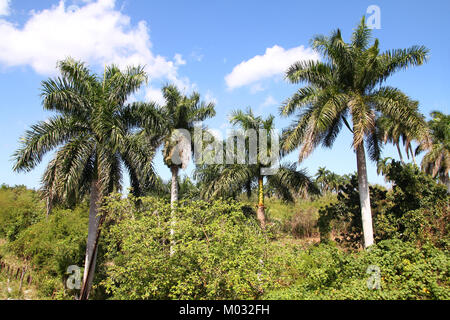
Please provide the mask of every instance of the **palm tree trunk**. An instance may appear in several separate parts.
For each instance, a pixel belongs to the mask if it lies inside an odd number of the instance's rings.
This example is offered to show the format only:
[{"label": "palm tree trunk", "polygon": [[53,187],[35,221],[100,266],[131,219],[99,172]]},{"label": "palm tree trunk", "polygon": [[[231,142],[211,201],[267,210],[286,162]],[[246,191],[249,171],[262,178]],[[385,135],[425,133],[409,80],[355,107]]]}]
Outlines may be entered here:
[{"label": "palm tree trunk", "polygon": [[410,144],[409,147],[412,158],[414,165],[417,165],[416,162],[414,153]]},{"label": "palm tree trunk", "polygon": [[404,162],[402,154],[398,143],[396,145],[397,149],[400,159],[401,163],[404,164]]},{"label": "palm tree trunk", "polygon": [[265,229],[265,222],[266,224],[265,217],[264,197],[263,178],[263,176],[259,176],[258,179],[258,201],[257,218],[259,221],[262,229]]},{"label": "palm tree trunk", "polygon": [[251,181],[249,180],[246,184],[246,188],[247,198],[250,199],[252,194],[251,185]]},{"label": "palm tree trunk", "polygon": [[374,243],[373,236],[372,218],[370,202],[370,198],[366,164],[365,151],[363,141],[356,149],[357,157],[357,164],[358,182],[360,201],[362,219],[362,223],[364,239],[364,247],[367,248]]},{"label": "palm tree trunk", "polygon": [[450,194],[450,179],[448,174],[447,174],[444,179],[444,183],[447,187],[447,193]]},{"label": "palm tree trunk", "polygon": [[47,220],[50,214],[51,214],[52,208],[52,201],[50,197],[47,197],[46,202],[46,216]]},{"label": "palm tree trunk", "polygon": [[99,197],[98,182],[99,181],[95,180],[91,182],[90,198],[89,221],[85,263],[82,290],[81,289],[80,299],[88,299],[92,286],[95,270],[97,254],[97,235],[100,223],[100,218],[98,215],[98,207]]},{"label": "palm tree trunk", "polygon": [[178,200],[178,175],[179,167],[177,166],[171,166],[172,179],[171,182],[171,209],[172,219],[170,233],[171,240],[170,253],[171,257],[174,253],[174,246],[175,244],[173,239],[174,237],[174,227],[175,223],[174,219],[173,219],[175,206]]}]

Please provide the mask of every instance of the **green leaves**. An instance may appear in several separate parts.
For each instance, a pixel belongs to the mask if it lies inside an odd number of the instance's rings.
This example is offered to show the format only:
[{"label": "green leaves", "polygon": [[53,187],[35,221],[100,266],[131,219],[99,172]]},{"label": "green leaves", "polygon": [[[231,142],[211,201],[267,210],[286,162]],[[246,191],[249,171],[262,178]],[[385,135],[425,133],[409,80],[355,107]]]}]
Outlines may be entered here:
[{"label": "green leaves", "polygon": [[[265,262],[267,258],[265,247],[269,240],[263,235],[254,218],[245,217],[240,204],[232,201],[216,201],[212,202],[196,201],[188,201],[180,202],[173,214],[169,203],[155,198],[146,197],[125,199],[111,198],[104,209],[109,212],[108,217],[114,222],[106,233],[107,249],[107,259],[113,262],[108,264],[106,271],[107,277],[102,283],[114,299],[257,299],[270,284],[271,265]],[[175,253],[170,255],[170,228],[175,229]],[[140,201],[139,206],[135,207],[136,200]],[[172,217],[176,221],[175,228],[172,222]]]},{"label": "green leaves", "polygon": [[427,150],[427,153],[424,157],[421,164],[423,170],[434,177],[438,177],[440,181],[447,184],[447,188],[449,191],[450,178],[449,180],[450,160],[450,116],[434,110],[430,115],[434,118],[428,122],[430,131],[429,136],[424,136],[416,151],[416,153]]},{"label": "green leaves", "polygon": [[156,149],[160,141],[151,137],[142,135],[142,129],[147,129],[146,133],[152,133],[151,127],[158,123],[161,129],[161,117],[154,104],[136,103],[125,106],[125,102],[148,78],[142,66],[128,67],[124,72],[114,65],[106,67],[102,78],[90,73],[84,63],[68,58],[58,64],[62,76],[42,82],[42,92],[43,104],[45,109],[54,111],[58,114],[44,122],[40,122],[27,131],[22,142],[22,147],[13,155],[15,160],[14,171],[28,171],[34,168],[48,152],[57,149],[54,159],[50,163],[43,177],[43,190],[50,203],[57,201],[69,201],[79,199],[89,192],[91,180],[95,179],[99,181],[100,192],[103,196],[113,191],[120,190],[122,181],[121,163],[124,163],[131,177],[132,185],[138,193],[142,185],[150,186],[156,179],[151,163]]},{"label": "green leaves", "polygon": [[158,109],[161,120],[161,130],[154,130],[155,134],[162,142],[164,146],[163,153],[165,164],[170,167],[172,164],[171,159],[177,144],[171,141],[174,130],[179,129],[188,130],[193,136],[194,124],[195,122],[199,122],[215,116],[215,105],[211,102],[207,103],[200,100],[200,94],[194,91],[190,96],[183,95],[175,85],[167,85],[162,88],[163,97],[166,99],[166,103]]},{"label": "green leaves", "polygon": [[321,53],[325,62],[303,61],[294,64],[286,71],[286,78],[292,83],[306,82],[307,86],[302,88],[284,103],[280,111],[281,116],[289,116],[298,110],[298,120],[283,132],[283,148],[285,152],[291,152],[300,146],[300,161],[309,155],[317,145],[321,144],[328,147],[332,145],[342,126],[342,120],[347,125],[346,116],[351,115],[353,124],[351,130],[353,134],[353,145],[355,149],[365,140],[368,146],[372,160],[377,160],[381,149],[379,131],[377,119],[382,115],[388,117],[399,126],[405,126],[415,133],[410,135],[417,139],[420,132],[424,132],[425,124],[417,109],[415,102],[399,90],[391,87],[378,87],[395,71],[422,64],[427,60],[428,50],[422,46],[414,46],[410,48],[390,51],[380,54],[379,49],[379,42],[377,38],[369,48],[372,33],[366,24],[364,17],[354,31],[350,43],[344,43],[340,30],[334,31],[329,37],[321,35],[314,37],[311,42],[314,49]]}]

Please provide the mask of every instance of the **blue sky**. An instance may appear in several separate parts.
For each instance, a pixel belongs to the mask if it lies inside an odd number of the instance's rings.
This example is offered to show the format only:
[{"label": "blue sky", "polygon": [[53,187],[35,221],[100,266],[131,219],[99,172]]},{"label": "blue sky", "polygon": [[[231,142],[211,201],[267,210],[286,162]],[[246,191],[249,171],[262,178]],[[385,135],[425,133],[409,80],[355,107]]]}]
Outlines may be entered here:
[{"label": "blue sky", "polygon": [[[315,34],[327,34],[339,27],[347,41],[353,29],[372,4],[380,7],[381,29],[374,29],[374,36],[380,39],[381,50],[407,47],[418,44],[427,46],[431,50],[430,59],[426,65],[401,72],[389,79],[388,84],[399,88],[413,98],[420,101],[420,109],[428,117],[430,111],[437,109],[448,113],[450,104],[448,73],[450,69],[450,2],[446,0],[422,1],[295,1],[224,1],[181,1],[107,0],[41,1],[0,0],[0,183],[21,184],[37,188],[50,155],[31,173],[13,173],[11,156],[18,146],[19,138],[29,126],[38,121],[47,119],[52,113],[43,111],[39,95],[41,81],[56,74],[56,61],[69,55],[87,62],[93,70],[100,72],[105,64],[113,62],[122,65],[138,63],[146,64],[151,82],[134,97],[140,100],[161,100],[159,90],[164,83],[173,82],[187,92],[195,89],[207,100],[216,100],[217,117],[207,122],[208,126],[220,130],[225,130],[228,116],[232,110],[250,106],[259,114],[266,116],[271,113],[277,116],[277,126],[281,131],[291,120],[278,118],[278,106],[299,87],[288,83],[282,78],[286,63],[315,56],[309,47],[309,41]],[[320,165],[341,174],[356,171],[356,159],[351,147],[351,136],[343,130],[331,150],[319,148],[300,165],[313,175]],[[383,183],[373,163],[368,166],[369,180],[373,183]],[[170,176],[159,155],[155,160],[155,166],[164,179]],[[398,157],[392,146],[385,146],[384,156]],[[298,153],[293,153],[288,159],[295,160]]]}]

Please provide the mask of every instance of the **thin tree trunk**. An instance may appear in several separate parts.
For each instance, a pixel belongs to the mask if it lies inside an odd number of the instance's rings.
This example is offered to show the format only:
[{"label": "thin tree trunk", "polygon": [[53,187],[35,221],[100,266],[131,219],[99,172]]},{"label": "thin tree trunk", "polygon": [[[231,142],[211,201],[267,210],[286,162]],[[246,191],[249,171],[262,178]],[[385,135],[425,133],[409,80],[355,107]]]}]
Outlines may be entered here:
[{"label": "thin tree trunk", "polygon": [[444,182],[447,187],[447,193],[450,194],[450,179],[448,174],[447,174],[444,179]]},{"label": "thin tree trunk", "polygon": [[80,299],[88,299],[92,286],[95,270],[97,254],[97,244],[98,230],[100,223],[100,218],[98,215],[98,205],[99,197],[98,182],[99,181],[95,180],[91,183],[90,198],[89,221],[85,263],[84,273],[83,280],[82,291],[80,295]]},{"label": "thin tree trunk", "polygon": [[251,197],[252,192],[251,187],[251,181],[249,180],[246,184],[246,188],[247,198],[250,199]]},{"label": "thin tree trunk", "polygon": [[358,182],[360,201],[362,220],[363,231],[364,239],[364,247],[367,248],[374,243],[373,236],[372,218],[370,202],[369,186],[368,181],[366,164],[365,151],[363,141],[356,149],[357,157],[357,164]]},{"label": "thin tree trunk", "polygon": [[409,147],[412,158],[414,165],[417,165],[416,162],[414,153],[410,144]]},{"label": "thin tree trunk", "polygon": [[259,220],[262,230],[263,228],[264,231],[266,222],[265,219],[265,214],[264,197],[263,178],[263,176],[259,176],[258,179],[258,200],[257,219]]},{"label": "thin tree trunk", "polygon": [[172,176],[171,185],[171,209],[172,219],[170,233],[171,240],[170,253],[171,257],[175,252],[174,248],[175,244],[173,239],[174,237],[174,227],[175,223],[174,218],[174,214],[175,206],[178,201],[178,175],[179,167],[177,166],[172,166],[171,169]]},{"label": "thin tree trunk", "polygon": [[396,144],[397,149],[400,159],[401,163],[404,164],[404,160],[400,149],[399,144]]},{"label": "thin tree trunk", "polygon": [[50,197],[47,197],[46,202],[46,216],[47,220],[50,214],[51,214],[52,208],[52,201]]}]

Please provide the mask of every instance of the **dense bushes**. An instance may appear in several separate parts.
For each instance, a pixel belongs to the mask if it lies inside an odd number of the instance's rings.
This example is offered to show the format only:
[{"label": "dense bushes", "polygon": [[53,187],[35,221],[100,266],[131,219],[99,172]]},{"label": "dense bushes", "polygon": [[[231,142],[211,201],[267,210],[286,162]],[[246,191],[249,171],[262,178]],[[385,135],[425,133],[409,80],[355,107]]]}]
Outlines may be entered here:
[{"label": "dense bushes", "polygon": [[[269,200],[270,229],[292,237],[277,237],[260,229],[253,208],[235,201],[182,201],[173,213],[167,200],[151,197],[121,199],[119,195],[110,197],[101,210],[106,216],[100,241],[98,266],[92,298],[133,299],[410,299],[450,299],[449,211],[447,195],[442,187],[421,174],[415,167],[393,164],[390,176],[395,187],[389,191],[377,186],[371,188],[377,244],[366,251],[346,250],[348,244],[358,243],[361,234],[356,177],[350,180],[336,198],[328,196],[307,202],[299,202],[290,207],[280,202]],[[0,256],[5,252],[33,266],[33,275],[41,298],[73,298],[77,292],[65,289],[66,270],[69,265],[83,266],[88,222],[88,204],[84,203],[73,209],[55,208],[49,217],[45,218],[44,209],[35,192],[19,188],[2,188],[0,198],[6,204],[1,216],[5,223],[2,230],[16,230],[8,235],[15,235],[0,247]],[[310,222],[315,220],[317,211],[326,203],[334,203],[325,210],[320,210],[320,227],[343,232],[337,236],[342,241],[309,245],[295,237],[302,237],[307,230],[317,230]],[[367,273],[370,265],[380,269],[380,290],[367,288],[367,282],[373,274]],[[20,199],[19,204],[25,207],[16,209],[4,199]],[[304,212],[308,216],[301,221]]]},{"label": "dense bushes", "polygon": [[72,210],[66,209],[60,209],[54,210],[48,218],[33,225],[20,233],[17,239],[9,244],[9,248],[19,257],[28,260],[38,269],[55,276],[64,274],[69,265],[77,265],[81,266],[84,258],[87,234],[88,214],[88,209],[83,205]]},{"label": "dense bushes", "polygon": [[[107,271],[107,278],[103,283],[109,293],[116,299],[253,299],[259,297],[268,285],[271,266],[267,262],[267,247],[270,243],[260,229],[254,217],[246,217],[239,203],[230,201],[217,201],[209,203],[202,201],[182,202],[174,212],[172,220],[170,206],[167,202],[154,198],[149,198],[116,200],[109,201],[106,209],[109,213],[109,226],[106,233],[108,266]],[[175,230],[174,239],[170,238],[170,228]],[[170,255],[170,249],[173,244],[174,253]],[[140,204],[135,210],[135,202]]]},{"label": "dense bushes", "polygon": [[[382,241],[369,250],[350,254],[345,252],[330,244],[321,244],[302,251],[295,250],[290,253],[282,252],[286,265],[284,269],[284,278],[290,280],[278,289],[269,291],[263,297],[267,299],[407,299],[450,299],[450,259],[448,253],[429,245],[419,248],[412,243],[405,242],[396,239]],[[373,289],[371,268],[379,269],[380,289]]]},{"label": "dense bushes", "polygon": [[[430,241],[439,246],[448,248],[450,219],[448,204],[449,198],[445,186],[437,183],[429,176],[421,172],[418,167],[410,164],[404,165],[399,162],[393,161],[386,167],[386,177],[393,184],[393,188],[388,191],[378,186],[370,186],[370,192],[374,229],[376,241],[397,238],[407,241]],[[357,185],[357,177],[353,176],[348,184],[341,186],[338,196],[338,202],[321,210],[318,224],[321,232],[321,240],[325,241],[329,239],[329,235],[332,230],[336,232],[335,240],[349,247],[357,248],[361,247],[362,233],[362,226],[359,201],[359,195]]]},{"label": "dense bushes", "polygon": [[2,185],[0,189],[0,238],[5,238],[11,241],[15,240],[18,234],[23,230],[35,223],[39,221],[45,216],[44,211],[44,205],[40,200],[38,193],[33,190],[29,190],[24,186],[20,186],[10,187],[6,185]]},{"label": "dense bushes", "polygon": [[87,234],[88,208],[86,204],[82,204],[72,209],[55,208],[50,216],[46,218],[45,205],[36,191],[27,189],[22,186],[10,187],[3,185],[0,189],[0,237],[9,240],[0,247],[0,255],[9,256],[16,264],[27,265],[28,272],[32,274],[34,281],[38,286],[40,297],[56,297],[65,298],[69,297],[64,287],[64,280],[67,276],[66,271],[69,265],[83,266]]},{"label": "dense bushes", "polygon": [[44,297],[50,297],[56,293],[62,298],[68,298],[64,285],[64,281],[67,277],[66,273],[68,266],[72,265],[83,266],[86,244],[88,217],[88,209],[85,205],[72,209],[59,209],[53,210],[52,215],[31,226],[19,234],[16,240],[8,244],[9,251],[13,253],[19,258],[25,260],[33,266],[34,271],[34,276],[39,284],[39,288],[40,294]]}]

